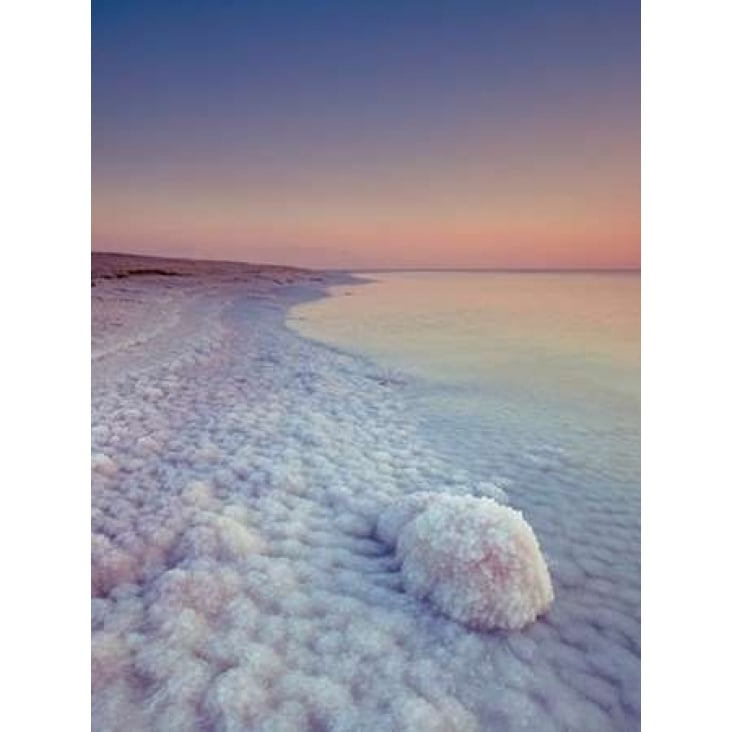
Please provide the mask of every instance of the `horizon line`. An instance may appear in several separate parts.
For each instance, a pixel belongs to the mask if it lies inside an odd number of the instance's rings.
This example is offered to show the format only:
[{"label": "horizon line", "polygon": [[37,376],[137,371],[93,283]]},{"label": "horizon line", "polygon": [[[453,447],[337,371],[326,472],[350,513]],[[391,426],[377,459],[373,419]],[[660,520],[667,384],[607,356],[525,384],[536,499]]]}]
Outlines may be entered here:
[{"label": "horizon line", "polygon": [[400,267],[386,268],[382,267],[372,268],[345,268],[331,269],[327,271],[340,272],[378,273],[397,272],[481,272],[504,273],[641,273],[641,267]]},{"label": "horizon line", "polygon": [[263,262],[241,259],[211,259],[165,254],[142,254],[138,252],[130,252],[97,250],[91,249],[91,254],[102,254],[118,256],[128,256],[152,259],[177,259],[187,261],[228,263],[286,267],[323,272],[354,273],[425,272],[468,272],[503,273],[641,273],[641,267],[487,267],[459,267],[455,266],[433,267],[416,266],[388,267],[324,267],[318,268],[311,265],[306,266],[286,263]]}]

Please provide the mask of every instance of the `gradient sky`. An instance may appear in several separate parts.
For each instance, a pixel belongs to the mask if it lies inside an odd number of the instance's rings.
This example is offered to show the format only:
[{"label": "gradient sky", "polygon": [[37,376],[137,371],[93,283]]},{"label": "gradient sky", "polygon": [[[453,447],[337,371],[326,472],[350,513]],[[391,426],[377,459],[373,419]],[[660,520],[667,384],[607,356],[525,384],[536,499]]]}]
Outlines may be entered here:
[{"label": "gradient sky", "polygon": [[93,0],[93,249],[283,263],[319,267],[637,267],[640,259],[640,5],[622,0],[389,1]]}]

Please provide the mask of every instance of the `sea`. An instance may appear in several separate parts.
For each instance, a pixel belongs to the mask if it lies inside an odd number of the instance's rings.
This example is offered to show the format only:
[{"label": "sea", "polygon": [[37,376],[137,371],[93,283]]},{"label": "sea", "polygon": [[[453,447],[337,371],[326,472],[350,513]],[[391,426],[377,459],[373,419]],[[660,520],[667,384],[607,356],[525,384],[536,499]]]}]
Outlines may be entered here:
[{"label": "sea", "polygon": [[540,455],[563,455],[591,482],[608,482],[632,493],[640,491],[640,277],[638,273],[594,272],[551,273],[472,272],[408,272],[363,274],[363,284],[332,287],[331,297],[304,304],[292,311],[290,321],[301,334],[375,360],[395,373],[414,376],[413,400],[444,449],[464,453],[465,460],[489,460],[496,469],[520,476],[519,463]]},{"label": "sea", "polygon": [[545,622],[549,631],[567,651],[565,659],[557,659],[557,668],[581,668],[588,685],[581,693],[611,700],[616,728],[637,729],[640,716],[640,550],[641,544],[640,453],[640,274],[636,272],[551,272],[402,271],[358,273],[355,283],[331,287],[328,297],[300,304],[290,312],[288,325],[303,336],[379,365],[388,380],[399,385],[425,439],[457,469],[504,488],[510,505],[522,511],[536,533],[552,574],[557,599]]}]

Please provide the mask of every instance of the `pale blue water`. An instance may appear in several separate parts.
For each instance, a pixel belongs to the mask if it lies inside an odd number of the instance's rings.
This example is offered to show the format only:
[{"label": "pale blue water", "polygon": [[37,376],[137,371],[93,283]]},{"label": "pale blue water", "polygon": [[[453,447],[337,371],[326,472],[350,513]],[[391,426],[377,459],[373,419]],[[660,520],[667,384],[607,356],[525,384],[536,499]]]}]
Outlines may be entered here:
[{"label": "pale blue water", "polygon": [[433,419],[446,420],[462,437],[445,441],[445,449],[457,449],[464,440],[488,454],[507,453],[501,467],[511,468],[510,454],[517,451],[520,461],[535,453],[558,451],[587,469],[637,488],[639,479],[640,373],[640,278],[637,274],[399,273],[366,275],[376,281],[366,285],[333,288],[333,297],[298,307],[290,320],[306,335],[372,358],[388,367],[418,377],[421,388],[414,391],[420,408]]},{"label": "pale blue water", "polygon": [[[593,722],[593,729],[638,729],[640,716],[640,282],[639,274],[559,273],[439,273],[369,274],[370,283],[332,288],[332,297],[300,305],[293,310],[289,321],[301,334],[377,362],[401,386],[427,440],[461,471],[505,485],[511,505],[521,509],[535,530],[549,562],[557,597],[550,614],[527,633],[541,649],[534,662],[547,661],[546,685],[551,688],[552,674],[601,706],[612,723]],[[565,728],[580,729],[590,721],[584,710]],[[561,701],[563,715],[573,702]]]}]

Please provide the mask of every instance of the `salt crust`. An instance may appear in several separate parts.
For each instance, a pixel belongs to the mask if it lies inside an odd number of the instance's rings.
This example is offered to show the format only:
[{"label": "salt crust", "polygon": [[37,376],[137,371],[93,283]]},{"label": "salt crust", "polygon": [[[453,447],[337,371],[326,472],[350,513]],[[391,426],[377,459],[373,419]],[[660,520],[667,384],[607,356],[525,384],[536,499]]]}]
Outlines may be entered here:
[{"label": "salt crust", "polygon": [[[176,311],[155,334],[119,347],[102,333],[105,355],[94,362],[92,404],[92,714],[94,730],[401,730],[637,730],[639,715],[636,595],[613,580],[616,555],[627,536],[623,505],[596,497],[590,507],[609,517],[605,533],[579,551],[557,540],[550,507],[538,491],[535,514],[552,545],[557,600],[549,613],[522,632],[479,632],[468,627],[515,627],[545,609],[552,593],[530,528],[509,509],[497,505],[503,489],[446,461],[424,443],[397,385],[373,378],[373,366],[299,339],[281,326],[282,306],[262,287],[258,290],[190,284],[173,294],[153,282],[135,289],[147,312],[175,306]],[[515,575],[508,592],[482,592]]]}]

